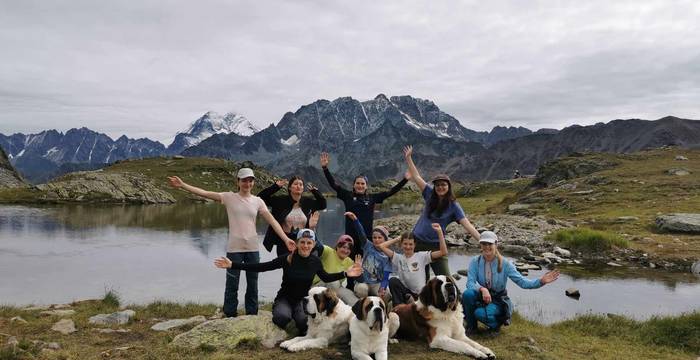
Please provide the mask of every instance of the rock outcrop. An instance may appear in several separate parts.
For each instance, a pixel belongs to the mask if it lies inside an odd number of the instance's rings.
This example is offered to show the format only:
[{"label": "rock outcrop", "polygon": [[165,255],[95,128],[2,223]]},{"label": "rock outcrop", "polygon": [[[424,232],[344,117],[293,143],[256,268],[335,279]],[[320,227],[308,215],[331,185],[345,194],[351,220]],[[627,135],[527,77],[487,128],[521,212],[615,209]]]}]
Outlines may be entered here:
[{"label": "rock outcrop", "polygon": [[696,213],[675,213],[673,214],[663,215],[656,217],[656,224],[659,229],[672,232],[696,233],[700,233],[700,214]]},{"label": "rock outcrop", "polygon": [[20,175],[14,168],[10,162],[6,154],[2,148],[0,148],[0,189],[11,188],[26,187],[27,185]]},{"label": "rock outcrop", "polygon": [[172,195],[156,186],[149,178],[141,174],[129,173],[110,173],[99,171],[73,173],[50,183],[38,185],[37,188],[45,192],[44,200],[52,201],[83,202],[116,202],[149,204],[162,203],[172,203],[176,201]]},{"label": "rock outcrop", "polygon": [[209,321],[199,325],[187,332],[176,336],[171,343],[171,346],[181,347],[193,349],[203,345],[214,348],[231,350],[236,348],[239,344],[247,342],[259,342],[264,346],[268,348],[273,348],[279,343],[287,338],[286,332],[275,325],[272,321],[272,314],[267,311],[261,311],[256,315],[248,315],[231,318],[218,319]]}]

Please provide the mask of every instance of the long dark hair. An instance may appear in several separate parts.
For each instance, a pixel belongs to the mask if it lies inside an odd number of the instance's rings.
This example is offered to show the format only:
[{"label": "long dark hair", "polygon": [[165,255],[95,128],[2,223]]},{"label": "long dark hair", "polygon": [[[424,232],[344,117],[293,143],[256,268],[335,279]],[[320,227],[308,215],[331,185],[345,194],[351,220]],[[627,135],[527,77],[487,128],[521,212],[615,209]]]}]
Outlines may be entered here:
[{"label": "long dark hair", "polygon": [[440,198],[436,191],[434,185],[433,187],[429,202],[426,208],[427,213],[426,215],[430,218],[434,212],[438,217],[449,207],[452,202],[456,201],[456,198],[452,191],[451,182],[447,181],[448,185],[448,190],[444,197]]},{"label": "long dark hair", "polygon": [[291,187],[294,182],[294,181],[299,180],[302,182],[302,189],[303,187],[304,180],[301,177],[297,175],[294,175],[289,178],[287,186],[287,191],[290,197],[291,197]]}]

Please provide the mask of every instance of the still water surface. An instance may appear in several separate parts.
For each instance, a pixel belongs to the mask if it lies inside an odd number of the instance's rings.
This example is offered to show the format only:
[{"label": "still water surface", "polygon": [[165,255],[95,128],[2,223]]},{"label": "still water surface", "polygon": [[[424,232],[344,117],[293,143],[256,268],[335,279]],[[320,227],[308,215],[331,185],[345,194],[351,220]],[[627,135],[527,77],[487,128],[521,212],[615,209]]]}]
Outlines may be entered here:
[{"label": "still water surface", "polygon": [[[166,206],[97,206],[93,205],[40,207],[0,206],[0,304],[18,305],[60,303],[81,299],[102,297],[106,289],[115,289],[126,303],[146,303],[157,299],[182,302],[222,303],[225,273],[212,265],[213,259],[224,254],[227,231],[226,211],[218,204],[182,204]],[[584,313],[614,313],[645,319],[653,315],[678,313],[700,309],[700,282],[690,275],[672,275],[632,270],[590,269],[564,274],[554,283],[537,290],[522,290],[510,282],[508,288],[517,310],[527,318],[543,323],[550,323]],[[317,236],[324,242],[332,245],[343,229],[343,204],[335,199],[329,199],[329,209],[322,214]],[[260,301],[272,302],[281,282],[281,270],[259,274]],[[465,268],[473,254],[453,254],[448,255],[452,272]],[[578,301],[562,295],[567,287],[577,287],[583,295]],[[272,260],[273,254],[261,249],[261,261]],[[544,272],[531,270],[529,277],[539,277]],[[258,223],[258,232],[262,235],[266,227],[264,223]],[[464,278],[458,282],[463,290],[465,282]],[[242,276],[241,290],[246,286]],[[379,211],[377,217],[388,215]],[[242,303],[243,291],[238,294]],[[404,209],[390,212],[411,211]]]}]

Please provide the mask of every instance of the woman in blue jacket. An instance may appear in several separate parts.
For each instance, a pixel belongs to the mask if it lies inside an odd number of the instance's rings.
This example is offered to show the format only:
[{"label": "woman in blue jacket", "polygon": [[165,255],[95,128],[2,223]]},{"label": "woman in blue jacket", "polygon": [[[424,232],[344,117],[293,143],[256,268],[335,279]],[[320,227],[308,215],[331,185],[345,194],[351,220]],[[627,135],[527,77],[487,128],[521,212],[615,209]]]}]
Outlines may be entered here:
[{"label": "woman in blue jacket", "polygon": [[491,330],[499,331],[501,325],[508,325],[513,311],[513,307],[506,290],[507,279],[509,278],[523,289],[537,289],[558,279],[559,270],[550,271],[538,279],[529,279],[522,276],[511,262],[501,256],[497,248],[497,235],[490,231],[483,231],[480,236],[481,255],[473,258],[469,264],[467,285],[462,297],[463,310],[467,325],[467,333],[474,333],[477,328],[477,320],[483,323]]}]

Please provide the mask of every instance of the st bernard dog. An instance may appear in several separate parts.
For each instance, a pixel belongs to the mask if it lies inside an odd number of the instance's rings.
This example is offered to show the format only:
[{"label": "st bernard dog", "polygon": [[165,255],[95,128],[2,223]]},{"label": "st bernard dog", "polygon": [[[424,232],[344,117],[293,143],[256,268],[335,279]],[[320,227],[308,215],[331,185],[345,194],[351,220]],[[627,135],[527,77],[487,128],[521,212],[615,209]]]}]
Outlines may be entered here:
[{"label": "st bernard dog", "polygon": [[351,308],[340,299],[337,296],[334,290],[323,287],[314,287],[309,290],[308,295],[303,300],[304,311],[307,315],[308,323],[307,335],[296,337],[281,343],[280,347],[292,352],[302,351],[317,348],[324,348],[333,343],[343,341],[347,341],[347,337],[349,333],[349,321],[353,314]]},{"label": "st bernard dog", "polygon": [[376,360],[386,360],[388,357],[388,350],[387,350],[389,338],[395,334],[399,327],[399,317],[393,313],[387,313],[386,306],[383,300],[379,297],[374,296],[370,296],[359,299],[353,306],[352,311],[355,316],[351,317],[349,327],[351,338],[350,345],[352,358],[356,360],[371,360],[371,354],[374,354]]},{"label": "st bernard dog", "polygon": [[427,339],[430,348],[435,348],[468,355],[478,359],[495,359],[495,354],[489,349],[468,338],[465,334],[465,329],[463,323],[463,314],[459,291],[452,278],[443,275],[439,275],[431,279],[424,287],[419,295],[419,299],[415,303],[398,305],[391,310],[399,316],[400,326],[397,332],[397,337],[411,340],[422,339]]}]

